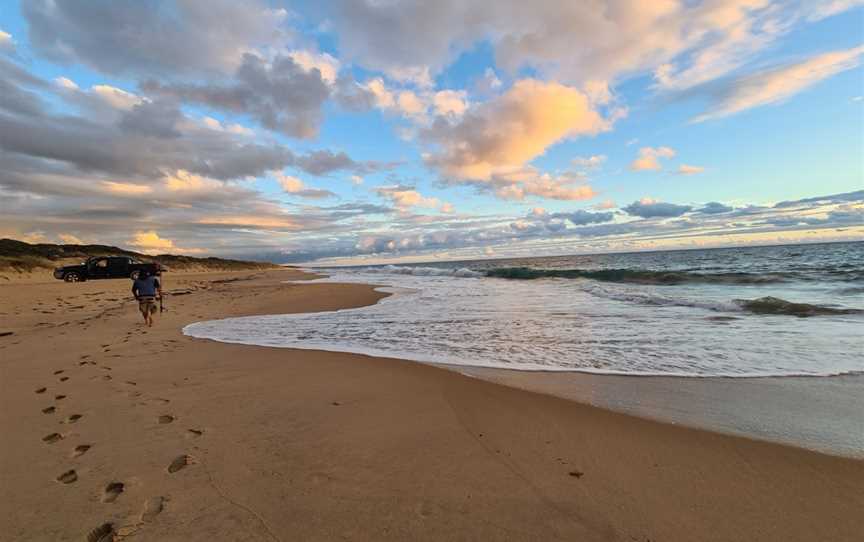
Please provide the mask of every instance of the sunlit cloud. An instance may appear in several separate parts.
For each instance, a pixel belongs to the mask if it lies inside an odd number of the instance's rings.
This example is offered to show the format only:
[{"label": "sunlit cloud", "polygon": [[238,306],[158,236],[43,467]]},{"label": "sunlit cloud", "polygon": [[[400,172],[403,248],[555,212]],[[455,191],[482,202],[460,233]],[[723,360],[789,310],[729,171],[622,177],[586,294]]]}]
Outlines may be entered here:
[{"label": "sunlit cloud", "polygon": [[154,229],[149,231],[142,231],[136,232],[133,238],[129,242],[130,245],[146,253],[150,253],[167,252],[176,249],[174,242],[169,239],[165,239],[160,237]]},{"label": "sunlit cloud", "polygon": [[611,122],[594,109],[585,95],[577,90],[557,83],[527,79],[516,82],[506,94],[470,109],[459,121],[451,122],[439,117],[431,127],[423,131],[422,137],[438,148],[426,157],[426,162],[441,171],[443,175],[457,179],[476,180],[490,180],[494,175],[510,173],[545,152],[548,147],[566,138],[594,134],[611,129]]},{"label": "sunlit cloud", "polygon": [[103,181],[102,184],[108,191],[119,194],[130,195],[134,195],[147,194],[153,191],[150,186],[136,184],[107,181]]},{"label": "sunlit cloud", "polygon": [[639,155],[630,165],[630,169],[634,171],[658,171],[662,169],[660,158],[673,158],[677,153],[672,149],[668,147],[660,147],[656,148],[648,147],[642,147],[639,151]]},{"label": "sunlit cloud", "polygon": [[62,244],[76,245],[80,245],[85,244],[83,241],[74,235],[66,233],[68,234],[59,234],[58,237]]},{"label": "sunlit cloud", "polygon": [[692,175],[701,173],[705,171],[705,167],[682,164],[677,168],[676,173],[680,175]]},{"label": "sunlit cloud", "polygon": [[404,211],[414,207],[437,209],[445,213],[452,212],[453,206],[449,202],[444,202],[437,198],[424,196],[416,190],[398,185],[393,186],[385,186],[376,188],[374,191],[384,198],[389,199],[396,208]]},{"label": "sunlit cloud", "polygon": [[296,177],[276,172],[274,176],[284,192],[293,195],[305,198],[317,199],[333,197],[336,194],[328,190],[311,188],[307,187],[303,181]]}]

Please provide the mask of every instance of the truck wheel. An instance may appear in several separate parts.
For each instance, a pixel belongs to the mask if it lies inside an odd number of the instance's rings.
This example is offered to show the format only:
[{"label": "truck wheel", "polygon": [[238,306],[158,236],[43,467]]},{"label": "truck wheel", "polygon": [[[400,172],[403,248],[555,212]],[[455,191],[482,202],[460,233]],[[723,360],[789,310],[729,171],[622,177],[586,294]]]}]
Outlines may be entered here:
[{"label": "truck wheel", "polygon": [[138,279],[140,275],[140,271],[139,270],[135,270],[130,274],[130,278],[133,280],[137,280]]},{"label": "truck wheel", "polygon": [[77,282],[81,281],[81,278],[79,274],[75,272],[68,272],[70,273],[66,273],[63,277],[64,282]]}]

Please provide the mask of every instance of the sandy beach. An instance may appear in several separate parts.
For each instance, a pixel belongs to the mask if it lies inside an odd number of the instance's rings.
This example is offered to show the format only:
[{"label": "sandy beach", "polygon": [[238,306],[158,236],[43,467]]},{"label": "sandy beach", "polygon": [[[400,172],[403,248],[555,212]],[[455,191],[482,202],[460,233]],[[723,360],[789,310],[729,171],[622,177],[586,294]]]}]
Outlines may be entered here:
[{"label": "sandy beach", "polygon": [[145,541],[432,540],[723,541],[859,541],[864,524],[864,461],[647,420],[411,362],[349,354],[231,345],[185,337],[180,328],[195,321],[245,315],[331,310],[373,304],[383,295],[361,284],[283,284],[307,276],[296,270],[166,275],[166,309],[153,329],[143,329],[126,280],[66,284],[55,280],[0,283],[0,541],[135,540]]}]

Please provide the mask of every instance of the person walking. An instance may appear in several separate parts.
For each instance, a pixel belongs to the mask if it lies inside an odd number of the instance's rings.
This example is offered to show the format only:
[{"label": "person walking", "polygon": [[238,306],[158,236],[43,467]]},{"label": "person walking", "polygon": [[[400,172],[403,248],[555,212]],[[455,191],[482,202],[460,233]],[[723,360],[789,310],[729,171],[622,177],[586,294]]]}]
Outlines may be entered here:
[{"label": "person walking", "polygon": [[132,292],[139,305],[139,309],[147,326],[152,327],[157,309],[156,300],[162,298],[162,293],[161,284],[158,277],[146,270],[142,270],[133,283]]}]

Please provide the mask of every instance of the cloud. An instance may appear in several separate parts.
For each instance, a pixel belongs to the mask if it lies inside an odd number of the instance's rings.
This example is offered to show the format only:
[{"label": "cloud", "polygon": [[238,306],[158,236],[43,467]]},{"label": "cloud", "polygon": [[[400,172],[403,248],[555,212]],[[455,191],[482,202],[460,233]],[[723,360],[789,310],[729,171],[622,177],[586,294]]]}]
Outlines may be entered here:
[{"label": "cloud", "polygon": [[434,94],[432,100],[435,113],[439,115],[459,117],[468,109],[467,97],[467,92],[463,90],[459,91],[455,90],[442,90]]},{"label": "cloud", "polygon": [[612,209],[616,207],[616,203],[611,199],[607,199],[594,205],[593,207],[594,209],[603,210]]},{"label": "cloud", "polygon": [[424,196],[419,192],[411,188],[398,185],[386,186],[376,188],[375,192],[381,196],[390,200],[395,207],[403,211],[415,207],[437,209],[444,213],[448,213],[452,211],[452,204],[444,202],[437,198]]},{"label": "cloud", "polygon": [[581,135],[592,135],[610,129],[611,123],[594,110],[585,95],[577,90],[554,82],[544,82],[532,79],[524,79],[516,82],[507,93],[469,110],[461,119],[452,122],[439,116],[430,128],[421,131],[424,140],[437,146],[437,151],[427,156],[426,163],[440,170],[443,175],[457,179],[488,180],[497,174],[507,173],[520,168],[529,161],[540,155],[550,146],[564,139]]},{"label": "cloud", "polygon": [[37,52],[56,62],[84,64],[102,73],[127,76],[186,77],[192,74],[229,72],[240,64],[244,54],[261,48],[283,45],[288,36],[282,27],[288,13],[282,9],[269,9],[263,2],[253,1],[239,3],[229,0],[185,1],[177,3],[160,0],[141,2],[137,0],[94,0],[83,3],[72,0],[32,0],[22,3],[22,12],[29,25],[30,43]]},{"label": "cloud", "polygon": [[857,67],[859,63],[859,58],[864,52],[864,45],[852,48],[834,51],[814,56],[804,61],[759,71],[731,79],[720,84],[710,92],[714,100],[706,112],[695,117],[692,122],[701,122],[729,116],[752,108],[781,102],[819,82],[835,74]]},{"label": "cloud", "polygon": [[489,95],[496,91],[502,86],[502,82],[498,77],[494,69],[488,67],[484,70],[484,74],[474,82],[474,91],[481,95]]},{"label": "cloud", "polygon": [[360,175],[374,173],[393,169],[398,166],[399,162],[390,162],[368,161],[358,162],[342,151],[337,152],[326,150],[311,151],[296,158],[294,165],[303,171],[312,175],[321,176],[340,171],[350,171]]},{"label": "cloud", "polygon": [[858,190],[858,191],[806,198],[795,200],[783,201],[776,203],[773,207],[776,209],[782,209],[796,207],[804,207],[813,204],[827,204],[850,203],[864,203],[864,190]]},{"label": "cloud", "polygon": [[672,149],[668,147],[659,147],[655,148],[649,147],[644,147],[639,150],[639,155],[630,165],[630,169],[634,171],[642,171],[649,170],[658,171],[662,169],[659,158],[673,158],[677,153]]},{"label": "cloud", "polygon": [[159,236],[155,230],[143,231],[136,232],[133,238],[128,243],[132,246],[146,253],[166,253],[176,249],[174,242],[168,239],[164,239]]},{"label": "cloud", "polygon": [[566,177],[556,177],[546,173],[540,173],[532,168],[527,168],[523,170],[496,176],[488,181],[473,183],[478,187],[485,190],[490,190],[501,199],[521,201],[530,196],[556,200],[574,201],[591,199],[598,194],[588,185],[573,186],[579,180]]},{"label": "cloud", "polygon": [[375,77],[365,82],[361,87],[368,95],[370,104],[389,113],[397,114],[417,124],[425,125],[429,123],[430,116],[435,115],[451,118],[458,118],[468,109],[469,103],[466,90],[460,90],[446,89],[435,91],[430,88],[413,89],[390,86],[380,77]]},{"label": "cloud", "polygon": [[308,73],[310,73],[316,70],[320,73],[322,80],[331,85],[335,84],[337,79],[340,68],[340,64],[338,60],[332,56],[326,53],[320,53],[304,50],[293,50],[287,54],[294,60],[294,62]]},{"label": "cloud", "polygon": [[70,234],[59,234],[58,237],[63,244],[72,245],[80,245],[85,244],[83,241],[74,235]]},{"label": "cloud", "polygon": [[645,198],[634,202],[627,206],[622,208],[626,212],[631,215],[646,218],[669,217],[675,217],[680,216],[692,209],[692,207],[687,205],[681,205],[657,201],[650,198]]},{"label": "cloud", "polygon": [[614,212],[591,212],[583,210],[577,210],[570,212],[563,212],[546,215],[552,219],[565,219],[575,225],[584,225],[588,224],[609,222],[614,219]]},{"label": "cloud", "polygon": [[178,99],[188,103],[204,105],[217,110],[248,116],[266,128],[294,137],[308,139],[316,136],[322,119],[322,106],[330,96],[332,90],[318,68],[308,71],[291,56],[278,55],[270,61],[248,52],[243,57],[231,83],[170,83],[164,84],[152,79],[142,83],[142,89],[151,94]]},{"label": "cloud", "polygon": [[282,188],[286,193],[305,198],[320,199],[337,196],[332,191],[321,189],[315,189],[306,187],[302,180],[295,177],[276,172],[274,176]]},{"label": "cloud", "polygon": [[692,175],[701,173],[705,171],[705,168],[700,166],[695,166],[683,164],[677,168],[676,173],[680,175]]},{"label": "cloud", "polygon": [[15,51],[15,43],[13,39],[11,34],[0,29],[0,51]]},{"label": "cloud", "polygon": [[513,74],[526,67],[545,77],[580,86],[590,82],[614,81],[646,73],[654,73],[660,88],[681,90],[721,77],[739,68],[801,24],[849,9],[856,4],[853,0],[812,0],[779,4],[766,0],[738,0],[693,2],[677,0],[646,2],[539,0],[528,4],[519,0],[479,0],[468,2],[458,0],[387,2],[336,0],[328,3],[328,15],[346,57],[372,70],[379,70],[398,78],[398,73],[424,70],[436,75],[466,51],[485,41],[491,47],[498,67]]},{"label": "cloud", "polygon": [[701,208],[696,211],[703,214],[721,214],[730,212],[734,210],[734,208],[730,206],[725,205],[719,202],[708,202]]},{"label": "cloud", "polygon": [[132,195],[141,194],[146,194],[152,192],[151,186],[129,183],[124,183],[109,181],[103,181],[102,184],[108,191],[118,194]]},{"label": "cloud", "polygon": [[593,155],[588,157],[577,157],[571,160],[571,163],[575,166],[588,169],[595,169],[600,167],[606,161],[607,157],[604,155]]}]

